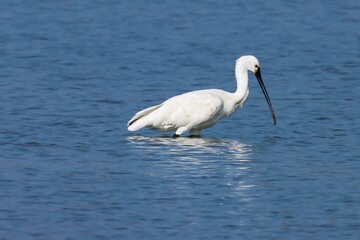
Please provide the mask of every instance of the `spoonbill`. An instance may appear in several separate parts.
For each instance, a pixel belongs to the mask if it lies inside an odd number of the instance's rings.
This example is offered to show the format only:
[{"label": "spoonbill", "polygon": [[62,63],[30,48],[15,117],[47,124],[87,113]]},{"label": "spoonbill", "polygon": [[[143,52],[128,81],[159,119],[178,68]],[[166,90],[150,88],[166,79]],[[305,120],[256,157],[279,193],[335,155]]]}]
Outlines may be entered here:
[{"label": "spoonbill", "polygon": [[276,117],[268,94],[262,79],[259,62],[257,58],[251,55],[242,56],[236,60],[235,71],[235,75],[237,83],[237,89],[235,93],[228,92],[218,89],[212,89],[192,91],[172,97],[160,104],[150,107],[138,112],[128,121],[127,125],[129,131],[136,131],[144,127],[159,130],[164,132],[169,131],[175,131],[174,137],[178,137],[185,132],[189,132],[190,136],[200,136],[200,131],[212,126],[221,119],[231,115],[237,109],[243,105],[249,94],[248,71],[254,73],[258,81],[270,109],[272,115],[274,126],[276,123]]}]

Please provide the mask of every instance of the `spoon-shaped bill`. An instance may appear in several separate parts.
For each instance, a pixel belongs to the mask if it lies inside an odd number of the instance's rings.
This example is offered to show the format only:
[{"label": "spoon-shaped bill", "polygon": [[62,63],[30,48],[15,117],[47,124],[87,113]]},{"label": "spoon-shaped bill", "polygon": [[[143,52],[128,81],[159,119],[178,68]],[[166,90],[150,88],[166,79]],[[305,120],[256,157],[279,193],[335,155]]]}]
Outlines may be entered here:
[{"label": "spoon-shaped bill", "polygon": [[264,95],[269,106],[273,119],[274,125],[276,125],[276,117],[273,109],[272,104],[266,89],[262,79],[260,68],[258,68],[255,74],[256,77],[258,81]]}]

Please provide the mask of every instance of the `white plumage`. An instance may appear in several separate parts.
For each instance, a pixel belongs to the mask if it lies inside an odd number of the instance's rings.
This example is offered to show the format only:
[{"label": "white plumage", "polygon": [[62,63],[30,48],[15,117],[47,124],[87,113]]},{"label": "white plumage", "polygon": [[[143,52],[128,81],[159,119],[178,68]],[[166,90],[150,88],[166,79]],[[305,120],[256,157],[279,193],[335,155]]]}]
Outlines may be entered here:
[{"label": "white plumage", "polygon": [[262,81],[258,60],[253,56],[243,56],[236,60],[235,73],[237,84],[237,89],[235,93],[232,93],[217,89],[213,89],[194,91],[175,96],[158,105],[147,108],[135,114],[128,122],[128,131],[136,131],[145,127],[155,129],[162,131],[175,131],[174,138],[188,131],[193,136],[199,136],[202,129],[209,128],[222,118],[231,115],[237,108],[241,107],[247,98],[249,93],[248,75],[248,71],[253,72],[256,76],[262,89],[271,111],[275,125],[277,123],[270,99],[268,95],[265,87]]}]

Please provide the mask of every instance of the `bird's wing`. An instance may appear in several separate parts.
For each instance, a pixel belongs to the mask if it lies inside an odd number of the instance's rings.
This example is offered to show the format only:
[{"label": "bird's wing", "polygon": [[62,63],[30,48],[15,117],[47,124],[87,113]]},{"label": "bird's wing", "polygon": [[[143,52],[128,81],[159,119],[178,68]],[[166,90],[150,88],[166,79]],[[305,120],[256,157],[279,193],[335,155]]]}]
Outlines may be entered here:
[{"label": "bird's wing", "polygon": [[128,121],[127,125],[129,126],[131,125],[138,120],[143,117],[154,111],[160,107],[161,107],[162,104],[158,104],[160,105],[157,105],[150,107],[138,112]]},{"label": "bird's wing", "polygon": [[218,115],[223,107],[223,102],[221,98],[217,95],[209,91],[195,91],[173,97],[164,102],[160,108],[153,112],[153,117],[152,121],[154,127],[161,126],[174,129],[184,126],[196,126],[212,120],[218,117]]}]

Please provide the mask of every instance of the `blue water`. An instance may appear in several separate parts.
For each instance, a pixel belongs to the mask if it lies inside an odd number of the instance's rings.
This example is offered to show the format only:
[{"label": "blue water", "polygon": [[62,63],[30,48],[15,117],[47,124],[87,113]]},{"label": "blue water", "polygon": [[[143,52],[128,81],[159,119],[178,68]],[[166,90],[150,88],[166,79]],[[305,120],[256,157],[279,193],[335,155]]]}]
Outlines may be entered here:
[{"label": "blue water", "polygon": [[[360,1],[235,1],[139,1],[95,1],[40,1],[2,0],[0,7],[0,239],[360,239],[360,113],[359,109],[360,75]],[[126,122],[139,110],[159,103],[171,96],[196,89],[219,88],[229,91],[235,91],[234,69],[235,59],[244,54],[253,54],[260,60],[263,78],[276,112],[278,124],[274,126],[265,100],[255,78],[251,76],[250,96],[242,109],[202,133],[202,138],[195,139],[184,137],[172,140],[170,133],[143,130],[135,133],[126,131]]]}]

